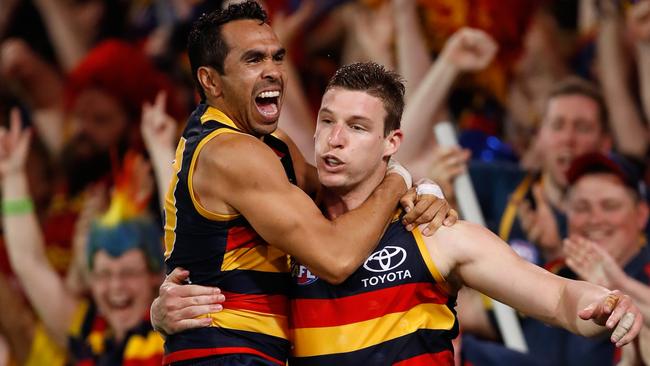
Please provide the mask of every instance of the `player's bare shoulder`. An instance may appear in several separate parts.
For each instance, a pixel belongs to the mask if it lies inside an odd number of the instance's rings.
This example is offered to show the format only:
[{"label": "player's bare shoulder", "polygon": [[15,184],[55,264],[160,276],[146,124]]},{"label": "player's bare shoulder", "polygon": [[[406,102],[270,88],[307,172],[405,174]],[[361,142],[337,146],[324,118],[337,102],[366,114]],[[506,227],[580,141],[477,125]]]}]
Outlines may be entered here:
[{"label": "player's bare shoulder", "polygon": [[197,169],[206,169],[212,174],[224,175],[224,178],[234,174],[236,179],[239,179],[238,174],[254,174],[258,168],[264,166],[268,163],[276,161],[277,157],[270,148],[259,139],[247,134],[239,133],[224,133],[213,138],[205,143],[197,159]]},{"label": "player's bare shoulder", "polygon": [[485,242],[487,237],[494,237],[493,240],[499,240],[490,231],[480,225],[459,219],[453,226],[441,226],[432,236],[423,238],[432,257],[441,272],[451,273],[461,264],[471,259],[476,257],[478,251],[483,251],[481,247]]},{"label": "player's bare shoulder", "polygon": [[250,135],[239,133],[225,133],[207,140],[200,150],[199,155],[193,158],[196,162],[192,170],[192,177],[188,179],[193,193],[196,197],[208,210],[221,214],[231,214],[238,213],[237,202],[232,202],[234,198],[247,198],[247,193],[266,184],[271,185],[280,178],[274,178],[283,172],[282,166],[274,152],[260,140]]}]

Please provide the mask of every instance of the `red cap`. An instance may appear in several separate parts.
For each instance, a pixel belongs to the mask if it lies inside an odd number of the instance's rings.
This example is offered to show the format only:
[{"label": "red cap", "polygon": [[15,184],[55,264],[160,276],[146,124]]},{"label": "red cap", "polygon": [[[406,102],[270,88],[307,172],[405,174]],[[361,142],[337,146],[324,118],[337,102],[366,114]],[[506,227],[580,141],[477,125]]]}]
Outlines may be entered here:
[{"label": "red cap", "polygon": [[97,88],[108,93],[119,100],[125,107],[130,115],[136,117],[140,115],[142,104],[146,101],[153,103],[158,92],[162,90],[167,91],[167,112],[179,121],[186,117],[184,109],[169,79],[162,73],[158,71],[150,60],[138,49],[125,42],[113,39],[102,42],[92,49],[80,63],[69,74],[66,85],[66,106],[69,110],[74,104],[79,94],[84,90],[90,88]]},{"label": "red cap", "polygon": [[620,155],[612,154],[608,156],[600,153],[588,153],[575,158],[572,162],[567,174],[567,178],[569,185],[573,185],[577,180],[586,175],[600,173],[607,173],[616,175],[624,184],[640,194],[641,197],[646,197],[646,192],[645,185],[642,179],[642,175],[639,169],[631,162]]}]

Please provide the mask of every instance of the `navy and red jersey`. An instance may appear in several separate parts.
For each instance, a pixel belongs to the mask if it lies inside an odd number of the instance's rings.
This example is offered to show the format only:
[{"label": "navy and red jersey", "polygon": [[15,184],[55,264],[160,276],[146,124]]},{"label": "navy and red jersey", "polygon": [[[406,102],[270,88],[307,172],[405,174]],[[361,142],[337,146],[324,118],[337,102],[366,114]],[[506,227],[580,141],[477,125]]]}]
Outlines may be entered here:
[{"label": "navy and red jersey", "polygon": [[291,321],[290,326],[294,347],[289,365],[383,366],[390,365],[454,365],[452,341],[458,334],[458,324],[454,308],[456,297],[449,294],[449,287],[433,263],[419,231],[407,232],[399,220],[394,220],[389,226],[377,247],[360,268],[341,285],[331,285],[313,275],[307,268],[298,263],[292,263]]},{"label": "navy and red jersey", "polygon": [[[213,212],[202,206],[193,191],[192,180],[197,158],[204,145],[219,135],[227,133],[244,134],[223,112],[202,103],[192,114],[178,145],[173,165],[175,173],[169,187],[164,208],[165,228],[166,263],[169,271],[179,266],[189,270],[191,283],[219,287],[226,296],[223,312],[207,315],[212,318],[212,327],[185,331],[168,337],[165,346],[166,353],[164,363],[170,363],[218,355],[237,354],[248,354],[255,355],[284,366],[289,352],[288,327],[288,294],[290,281],[289,262],[286,254],[266,243],[253,229],[244,217],[239,214],[227,215]],[[289,181],[296,183],[290,154],[285,143],[269,134],[262,139],[281,160]]]}]

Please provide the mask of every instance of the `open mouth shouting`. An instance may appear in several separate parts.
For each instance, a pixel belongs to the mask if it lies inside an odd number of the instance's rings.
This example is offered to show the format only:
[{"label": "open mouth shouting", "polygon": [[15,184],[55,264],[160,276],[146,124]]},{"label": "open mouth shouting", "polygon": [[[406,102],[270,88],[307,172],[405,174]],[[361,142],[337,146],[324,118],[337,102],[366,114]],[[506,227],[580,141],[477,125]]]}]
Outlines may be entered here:
[{"label": "open mouth shouting", "polygon": [[263,91],[258,94],[255,99],[255,103],[258,111],[263,116],[265,120],[270,121],[276,121],[279,116],[279,103],[281,94],[280,90],[266,90],[268,91]]}]

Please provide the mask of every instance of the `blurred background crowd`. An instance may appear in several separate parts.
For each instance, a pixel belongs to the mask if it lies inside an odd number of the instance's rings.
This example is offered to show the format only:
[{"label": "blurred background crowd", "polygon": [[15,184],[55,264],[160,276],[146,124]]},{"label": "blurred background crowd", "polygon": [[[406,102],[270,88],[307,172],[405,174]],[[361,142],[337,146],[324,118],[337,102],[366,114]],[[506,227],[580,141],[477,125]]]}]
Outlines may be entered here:
[{"label": "blurred background crowd", "polygon": [[[650,0],[265,0],[272,27],[288,50],[288,82],[280,124],[311,162],[316,114],[326,82],[339,66],[356,61],[375,61],[399,72],[406,82],[406,108],[402,122],[405,139],[397,158],[417,178],[429,178],[441,185],[448,200],[455,204],[454,178],[470,173],[487,225],[524,258],[561,275],[624,290],[636,300],[650,325],[650,251],[646,245],[648,160],[650,104]],[[0,254],[0,364],[30,365],[77,364],[156,364],[163,342],[147,328],[147,309],[162,279],[161,211],[176,143],[187,117],[198,103],[185,47],[190,24],[203,13],[222,6],[229,1],[167,0],[5,0],[0,1],[0,125],[0,171],[3,225]],[[506,348],[489,300],[476,292],[462,291],[458,303],[462,337],[457,360],[464,365],[579,365],[650,364],[650,336],[620,351],[606,338],[586,340],[519,315],[528,350],[524,353]],[[455,124],[461,146],[450,147],[436,140],[432,127],[444,120]],[[124,262],[106,262],[105,253]],[[97,362],[101,354],[116,355]]]}]

